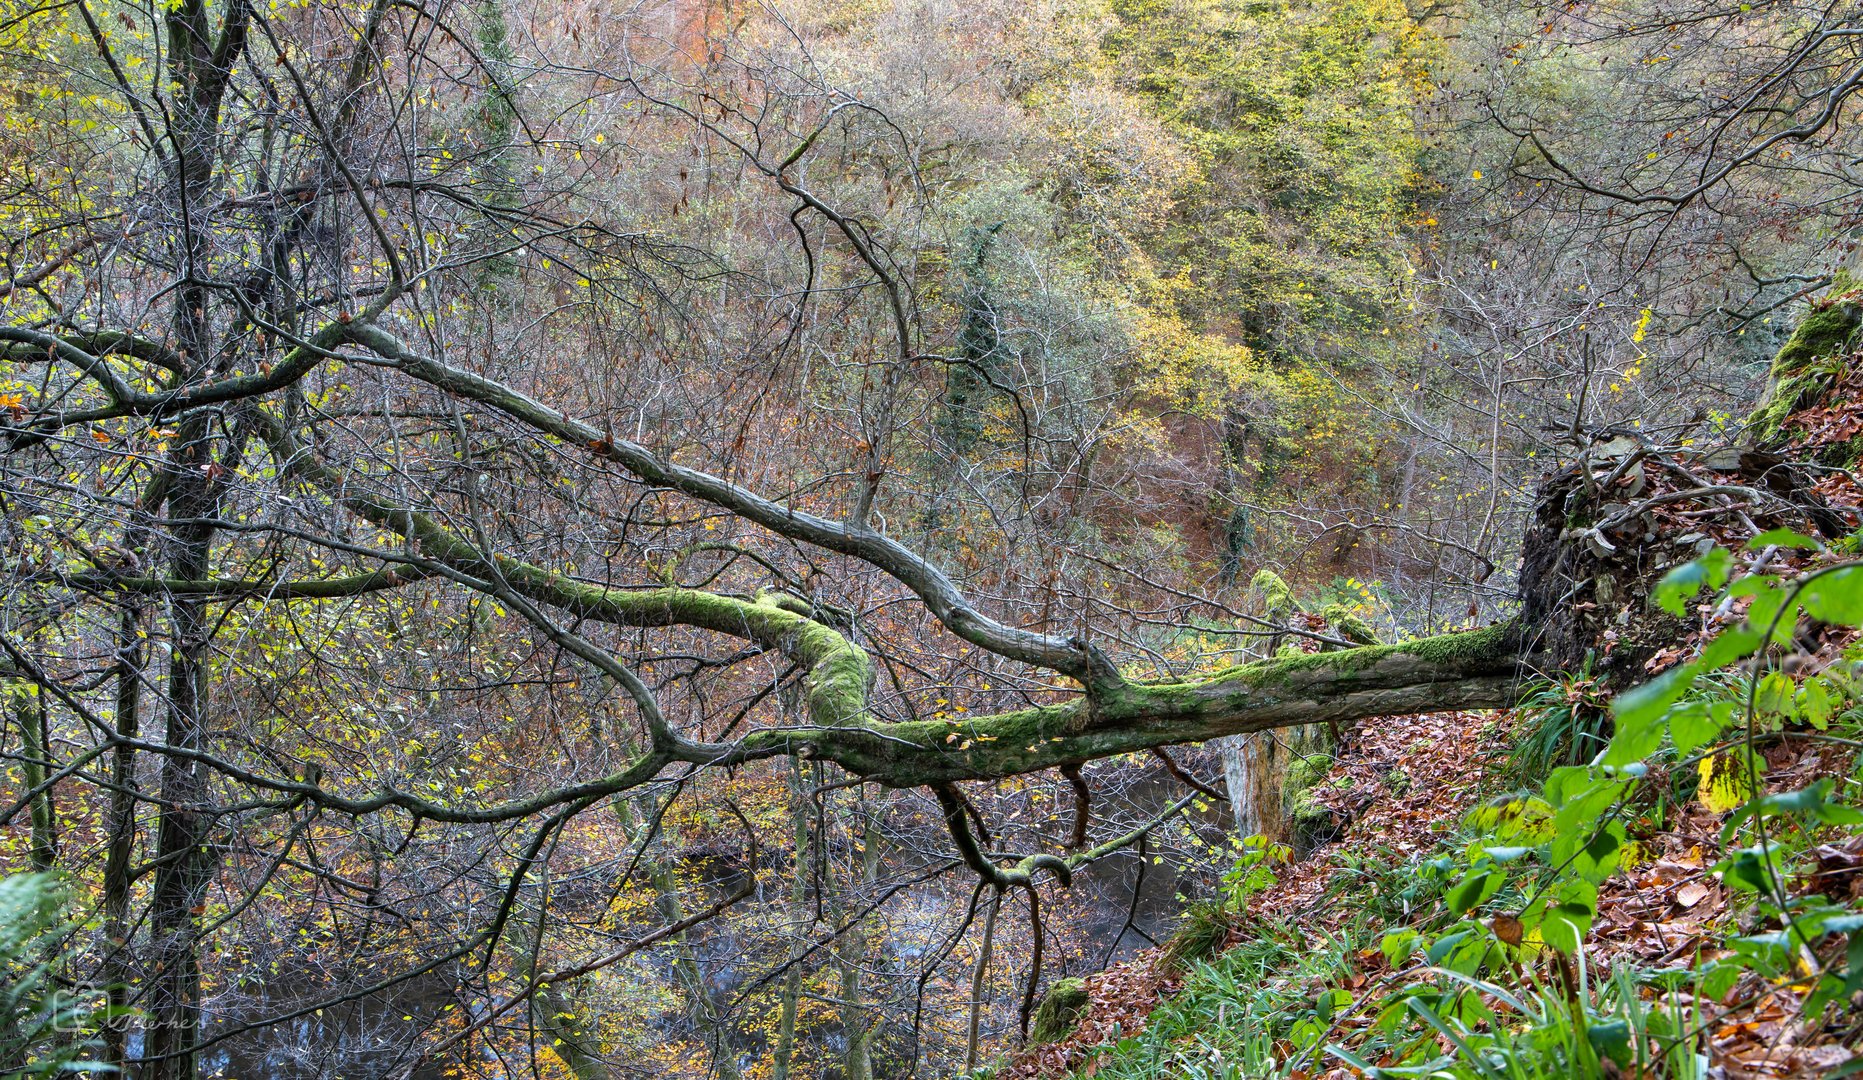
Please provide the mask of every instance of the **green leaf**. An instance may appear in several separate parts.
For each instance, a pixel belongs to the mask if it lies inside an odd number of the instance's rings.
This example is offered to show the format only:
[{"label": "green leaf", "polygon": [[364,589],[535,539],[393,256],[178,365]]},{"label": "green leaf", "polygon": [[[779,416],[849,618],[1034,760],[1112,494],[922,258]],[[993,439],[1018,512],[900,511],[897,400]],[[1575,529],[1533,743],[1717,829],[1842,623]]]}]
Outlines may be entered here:
[{"label": "green leaf", "polygon": [[1618,821],[1610,821],[1573,857],[1571,868],[1584,880],[1601,883],[1614,873],[1621,861],[1623,850],[1627,837],[1623,823]]},{"label": "green leaf", "polygon": [[1677,752],[1686,755],[1716,739],[1733,721],[1736,708],[1735,703],[1723,701],[1714,703],[1684,702],[1669,711],[1669,731]]},{"label": "green leaf", "polygon": [[1851,626],[1863,625],[1863,567],[1847,567],[1822,574],[1805,584],[1799,593],[1799,602],[1810,615],[1827,623]]},{"label": "green leaf", "polygon": [[1542,939],[1551,947],[1563,953],[1575,953],[1579,948],[1585,934],[1589,931],[1595,912],[1590,906],[1574,902],[1564,902],[1548,911],[1541,925]]},{"label": "green leaf", "polygon": [[1696,665],[1691,663],[1673,668],[1652,680],[1616,696],[1611,705],[1620,732],[1627,726],[1636,729],[1659,722],[1664,712],[1689,689],[1698,672]]},{"label": "green leaf", "polygon": [[1834,788],[1834,780],[1828,777],[1804,788],[1767,795],[1752,800],[1735,810],[1723,827],[1723,836],[1730,836],[1740,824],[1756,815],[1767,814],[1794,814],[1825,824],[1843,826],[1863,823],[1863,811],[1843,803],[1830,801],[1830,795]]},{"label": "green leaf", "polygon": [[1819,821],[1825,824],[1840,826],[1852,826],[1863,824],[1863,810],[1845,803],[1829,802],[1820,807],[1816,815]]},{"label": "green leaf", "polygon": [[1827,934],[1835,933],[1854,934],[1859,930],[1863,930],[1863,914],[1851,913],[1830,918],[1824,921],[1821,927],[1822,933]]},{"label": "green leaf", "polygon": [[1332,989],[1322,992],[1316,999],[1314,1008],[1315,1014],[1322,1022],[1329,1022],[1338,1010],[1349,1007],[1353,1001],[1352,993],[1343,989]]},{"label": "green leaf", "polygon": [[1723,882],[1735,888],[1757,893],[1762,893],[1768,890],[1770,882],[1764,851],[1760,846],[1740,850],[1717,866],[1721,873]]},{"label": "green leaf", "polygon": [[1396,969],[1415,952],[1421,941],[1420,935],[1415,930],[1405,929],[1384,934],[1380,942],[1380,949],[1390,967]]},{"label": "green leaf", "polygon": [[1551,839],[1551,820],[1555,811],[1545,800],[1534,796],[1517,796],[1489,802],[1470,812],[1469,823],[1487,838],[1499,841],[1521,841],[1530,846],[1537,846]]},{"label": "green leaf", "polygon": [[1795,687],[1789,677],[1780,672],[1774,671],[1761,678],[1755,692],[1755,708],[1761,714],[1784,717],[1790,719],[1795,716],[1794,699]]},{"label": "green leaf", "polygon": [[1808,679],[1799,687],[1796,703],[1798,715],[1818,730],[1827,730],[1834,710],[1832,697],[1822,677],[1813,677]]},{"label": "green leaf", "polygon": [[1447,893],[1445,900],[1453,913],[1462,915],[1490,899],[1504,884],[1505,876],[1497,872],[1485,870],[1472,871]]},{"label": "green leaf", "polygon": [[[1730,596],[1752,595],[1753,600],[1747,611],[1746,625],[1750,630],[1763,636],[1769,628],[1773,628],[1773,638],[1775,642],[1782,638],[1789,640],[1795,630],[1797,621],[1795,617],[1780,616],[1781,609],[1789,593],[1776,579],[1768,575],[1753,575],[1736,581],[1729,591]],[[1778,617],[1778,627],[1773,627],[1774,617]]]},{"label": "green leaf", "polygon": [[1563,766],[1553,770],[1542,786],[1546,801],[1555,809],[1562,807],[1576,798],[1592,791],[1598,786],[1599,781],[1588,768],[1581,766]]},{"label": "green leaf", "polygon": [[1568,799],[1555,815],[1553,824],[1554,838],[1551,848],[1551,862],[1557,865],[1572,857],[1583,847],[1591,843],[1599,821],[1630,787],[1630,782],[1624,778],[1597,782],[1593,787]]},{"label": "green leaf", "polygon": [[1818,979],[1815,989],[1805,1000],[1801,1008],[1801,1015],[1809,1019],[1817,1019],[1821,1018],[1827,1006],[1845,996],[1844,981],[1835,970],[1828,970]]},{"label": "green leaf", "polygon": [[1587,1038],[1594,1050],[1621,1066],[1628,1068],[1631,1063],[1631,1028],[1627,1021],[1618,1019],[1591,1023],[1587,1027]]},{"label": "green leaf", "polygon": [[1776,528],[1762,533],[1748,541],[1746,545],[1747,549],[1756,551],[1770,546],[1791,548],[1802,550],[1820,550],[1823,545],[1813,538],[1786,528]]},{"label": "green leaf", "polygon": [[1626,722],[1620,718],[1613,737],[1599,760],[1600,765],[1623,766],[1642,761],[1660,748],[1665,729],[1666,711],[1650,716],[1647,711],[1639,710],[1635,722]]},{"label": "green leaf", "polygon": [[1745,973],[1743,967],[1737,964],[1721,962],[1712,964],[1703,971],[1700,985],[1702,994],[1711,999],[1722,999],[1731,991],[1740,978]]},{"label": "green leaf", "polygon": [[1465,929],[1457,932],[1445,935],[1432,944],[1425,955],[1430,965],[1437,965],[1458,946],[1462,944],[1470,935],[1473,931]]},{"label": "green leaf", "polygon": [[1735,937],[1726,943],[1737,954],[1748,958],[1765,972],[1773,974],[1781,973],[1789,968],[1795,944],[1794,936],[1785,930]]},{"label": "green leaf", "polygon": [[1751,627],[1743,625],[1725,629],[1706,645],[1698,662],[1703,670],[1716,669],[1746,658],[1754,653],[1762,643],[1762,634]]},{"label": "green leaf", "polygon": [[1834,779],[1827,777],[1806,787],[1768,795],[1756,800],[1736,814],[1734,820],[1741,820],[1752,812],[1771,812],[1814,813],[1824,804],[1834,787]]},{"label": "green leaf", "polygon": [[1725,550],[1717,548],[1703,556],[1673,568],[1659,581],[1652,594],[1655,603],[1663,610],[1678,617],[1685,614],[1687,602],[1699,594],[1704,585],[1716,591],[1726,582],[1732,558]]}]

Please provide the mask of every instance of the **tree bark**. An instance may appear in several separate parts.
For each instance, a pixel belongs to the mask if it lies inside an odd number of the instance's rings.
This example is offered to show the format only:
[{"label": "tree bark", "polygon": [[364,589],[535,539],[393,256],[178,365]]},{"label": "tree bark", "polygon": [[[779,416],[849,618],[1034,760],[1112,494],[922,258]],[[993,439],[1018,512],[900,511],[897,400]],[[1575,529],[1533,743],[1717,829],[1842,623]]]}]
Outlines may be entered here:
[{"label": "tree bark", "polygon": [[[566,983],[550,982],[537,989],[530,999],[530,1014],[533,1026],[549,1040],[548,1045],[576,1080],[610,1080],[610,1072],[601,1054],[597,1039],[588,1029],[581,1011],[564,991]],[[516,973],[522,981],[529,983],[545,971],[541,961],[546,930],[548,887],[539,889],[538,909],[534,919],[513,919],[514,923],[525,932],[517,934],[513,944],[520,959]]]},{"label": "tree bark", "polygon": [[[844,1080],[872,1080],[872,1040],[877,1026],[870,1006],[863,1003],[862,966],[866,961],[869,947],[868,937],[864,930],[854,930],[845,935],[843,945],[836,955],[839,971],[842,1028],[845,1040]],[[862,805],[857,811],[865,821],[861,842],[856,874],[851,876],[853,884],[864,888],[872,885],[877,874],[880,837],[877,823]],[[844,916],[846,889],[838,893],[834,921],[839,926]]]},{"label": "tree bark", "polygon": [[807,889],[811,875],[807,867],[811,859],[809,798],[799,762],[792,762],[791,778],[795,850],[788,915],[791,937],[786,959],[789,965],[785,973],[777,1038],[772,1055],[772,1080],[788,1080],[794,1051],[797,1018],[804,977],[803,965],[799,961],[808,947],[805,933]]},{"label": "tree bark", "polygon": [[[122,1071],[125,1063],[127,1027],[123,1011],[127,1008],[131,971],[132,946],[129,914],[137,830],[136,749],[121,742],[112,749],[110,802],[106,822],[108,841],[102,887],[102,904],[107,952],[101,970],[113,1016],[103,1032],[104,1062]],[[134,739],[139,735],[142,665],[140,630],[141,608],[127,604],[121,611],[118,631],[114,727],[119,738]]]},{"label": "tree bark", "polygon": [[991,959],[995,925],[1003,896],[1002,889],[992,889],[989,909],[986,915],[977,959],[972,973],[965,1067],[967,1072],[975,1070],[979,1053],[982,1009],[985,983]]},{"label": "tree bark", "polygon": [[[199,965],[201,918],[214,865],[210,842],[212,811],[204,769],[191,757],[172,754],[163,756],[161,772],[161,813],[157,831],[156,869],[150,908],[152,959],[145,1010],[149,1016],[144,1080],[194,1080],[201,1019],[201,975]],[[187,752],[203,749],[208,700],[208,653],[210,638],[206,598],[178,594],[169,599],[171,648],[164,738],[167,745]],[[216,515],[211,481],[203,467],[209,460],[207,420],[193,417],[184,424],[170,482],[169,516],[182,521],[208,521]],[[205,524],[186,524],[174,529],[171,574],[185,580],[208,575],[214,530]]]},{"label": "tree bark", "polygon": [[43,695],[29,686],[14,690],[12,705],[14,716],[21,738],[22,782],[31,794],[28,807],[30,826],[29,855],[32,870],[50,872],[56,863],[57,845],[55,810],[52,793],[45,784],[50,763],[48,758],[47,715]]},{"label": "tree bark", "polygon": [[[714,1073],[723,1080],[737,1080],[740,1074],[729,1026],[718,1014],[697,960],[687,946],[686,936],[683,932],[666,941],[676,951],[673,963],[676,978],[688,998],[688,1013],[695,1031],[712,1051]],[[651,849],[643,856],[642,863],[655,890],[655,905],[663,921],[669,925],[679,923],[687,917],[671,867]],[[632,808],[627,799],[616,799],[614,804],[625,831],[631,835],[637,830]]]}]

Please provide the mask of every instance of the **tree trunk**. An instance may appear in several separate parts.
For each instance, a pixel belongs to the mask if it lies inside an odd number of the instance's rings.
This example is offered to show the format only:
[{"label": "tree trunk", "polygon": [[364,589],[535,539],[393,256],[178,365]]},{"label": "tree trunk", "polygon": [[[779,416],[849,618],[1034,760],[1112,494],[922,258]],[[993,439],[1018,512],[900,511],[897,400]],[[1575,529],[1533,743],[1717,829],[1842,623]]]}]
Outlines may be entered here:
[{"label": "tree trunk", "polygon": [[[173,106],[169,132],[174,155],[169,180],[178,239],[175,251],[185,283],[174,294],[173,323],[176,352],[186,366],[182,383],[214,378],[230,358],[216,354],[210,313],[214,297],[203,283],[213,277],[213,250],[199,210],[212,195],[220,111],[231,69],[241,58],[252,4],[236,0],[225,9],[217,35],[205,0],[174,0],[165,15]],[[155,874],[149,917],[152,953],[145,1004],[148,1019],[142,1080],[194,1080],[201,1019],[200,923],[215,863],[209,840],[214,818],[204,769],[189,757],[171,753],[163,756]],[[196,412],[178,421],[174,453],[163,466],[162,485],[171,522],[169,569],[174,578],[193,582],[210,577],[218,504],[212,447],[214,417]],[[203,748],[208,707],[210,623],[206,596],[169,595],[170,649],[164,742],[184,754]]]},{"label": "tree trunk", "polygon": [[792,761],[792,796],[795,851],[788,916],[791,936],[786,958],[789,965],[785,973],[777,1038],[772,1055],[771,1080],[788,1080],[793,1056],[797,1016],[805,972],[799,959],[808,947],[805,933],[807,886],[811,876],[807,869],[810,858],[810,833],[809,794],[803,781],[800,761]]},{"label": "tree trunk", "polygon": [[[869,944],[864,930],[855,930],[845,935],[845,944],[838,954],[842,1024],[845,1039],[844,1080],[872,1080],[872,1042],[877,1025],[869,1007],[862,1000],[861,969],[866,960]],[[862,887],[871,886],[876,878],[880,837],[876,821],[862,809],[865,824],[855,885]],[[838,909],[835,921],[839,926],[843,914]]]},{"label": "tree trunk", "polygon": [[[210,839],[213,817],[205,773],[195,761],[178,753],[163,756],[155,875],[150,910],[152,953],[145,1010],[149,1019],[144,1080],[194,1080],[201,1018],[201,978],[199,956],[201,921],[214,862]],[[171,646],[164,742],[183,753],[203,748],[208,701],[209,624],[206,598],[192,595],[169,596]],[[188,523],[175,527],[170,572],[179,580],[201,580],[209,577],[214,528],[204,524],[217,514],[208,465],[210,461],[208,420],[192,417],[183,424],[170,479],[168,509],[171,518]]]},{"label": "tree trunk", "polygon": [[577,1007],[561,990],[559,984],[550,984],[532,999],[532,1014],[537,1027],[552,1040],[552,1049],[577,1080],[610,1080],[610,1072],[602,1056],[596,1039],[588,1030]]},{"label": "tree trunk", "polygon": [[[737,1080],[740,1074],[728,1024],[718,1015],[697,960],[686,946],[686,935],[682,933],[667,939],[667,944],[677,950],[673,964],[676,979],[688,998],[688,1014],[696,1032],[712,1051],[714,1073],[723,1080]],[[650,850],[642,860],[656,893],[656,907],[663,921],[671,925],[687,917],[671,867]],[[637,830],[631,806],[626,799],[615,799],[614,804],[625,831],[631,835]]]},{"label": "tree trunk", "polygon": [[986,915],[977,959],[972,976],[965,1066],[966,1072],[975,1071],[979,1052],[981,1017],[986,977],[991,958],[994,930],[1003,894],[1000,889],[992,889],[990,905]]},{"label": "tree trunk", "polygon": [[33,870],[43,872],[53,870],[57,848],[55,810],[51,791],[45,786],[49,768],[47,728],[47,712],[42,694],[32,687],[19,687],[13,693],[13,714],[21,736],[22,781],[29,794],[30,839],[29,856]]},{"label": "tree trunk", "polygon": [[[610,1080],[610,1072],[601,1054],[598,1040],[588,1029],[581,1012],[560,983],[551,983],[537,990],[531,997],[529,1011],[534,1028],[549,1039],[549,1047],[577,1080]],[[525,983],[536,978],[546,966],[540,963],[546,930],[548,890],[539,888],[538,910],[534,919],[514,918],[513,948],[519,959],[516,973]]]},{"label": "tree trunk", "polygon": [[[136,840],[136,750],[122,743],[113,748],[111,763],[112,787],[106,824],[108,841],[102,887],[102,904],[107,952],[101,968],[113,1017],[103,1032],[103,1061],[121,1070],[125,1064],[127,1031],[122,1013],[127,1006],[131,971],[131,928],[129,913]],[[138,736],[142,670],[140,630],[141,616],[139,607],[124,606],[119,623],[114,725],[117,736],[129,740]]]},{"label": "tree trunk", "polygon": [[1264,831],[1259,813],[1259,770],[1253,741],[1261,736],[1249,734],[1226,737],[1217,741],[1229,803],[1233,816],[1235,833],[1239,836],[1250,836]]}]

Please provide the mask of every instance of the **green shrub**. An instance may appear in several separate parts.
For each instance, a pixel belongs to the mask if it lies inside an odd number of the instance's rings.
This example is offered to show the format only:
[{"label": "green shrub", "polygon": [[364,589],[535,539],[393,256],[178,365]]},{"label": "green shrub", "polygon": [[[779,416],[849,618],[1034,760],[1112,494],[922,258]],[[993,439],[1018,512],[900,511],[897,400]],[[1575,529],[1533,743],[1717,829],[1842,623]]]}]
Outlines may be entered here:
[{"label": "green shrub", "polygon": [[1230,909],[1222,899],[1192,903],[1185,911],[1176,930],[1164,945],[1163,956],[1166,965],[1174,969],[1214,956],[1226,942],[1232,926]]},{"label": "green shrub", "polygon": [[56,1076],[70,1073],[111,1071],[106,1065],[82,1059],[95,1047],[97,1026],[107,1018],[99,995],[62,988],[58,979],[73,928],[66,914],[67,897],[50,874],[30,873],[0,878],[0,1076]]}]

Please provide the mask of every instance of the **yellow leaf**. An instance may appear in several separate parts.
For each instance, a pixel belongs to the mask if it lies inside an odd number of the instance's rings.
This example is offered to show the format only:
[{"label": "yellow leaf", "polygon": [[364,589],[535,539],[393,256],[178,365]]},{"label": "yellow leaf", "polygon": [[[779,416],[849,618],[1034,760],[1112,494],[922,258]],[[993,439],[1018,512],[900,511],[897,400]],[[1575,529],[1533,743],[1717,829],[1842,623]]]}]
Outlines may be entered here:
[{"label": "yellow leaf", "polygon": [[1756,792],[1755,780],[1742,758],[1744,751],[1738,748],[1731,751],[1715,754],[1705,758],[1697,765],[1700,778],[1697,795],[1703,806],[1715,813],[1727,813],[1751,799]]}]

